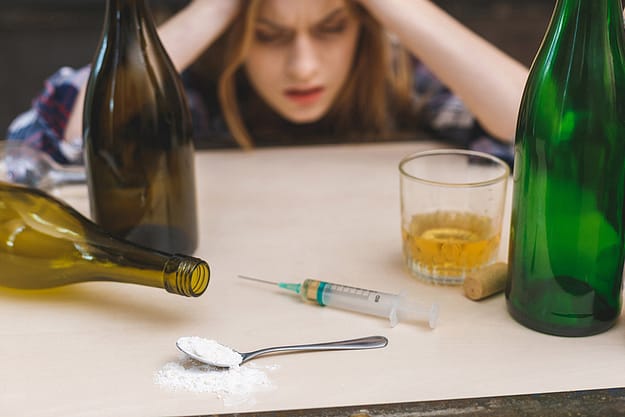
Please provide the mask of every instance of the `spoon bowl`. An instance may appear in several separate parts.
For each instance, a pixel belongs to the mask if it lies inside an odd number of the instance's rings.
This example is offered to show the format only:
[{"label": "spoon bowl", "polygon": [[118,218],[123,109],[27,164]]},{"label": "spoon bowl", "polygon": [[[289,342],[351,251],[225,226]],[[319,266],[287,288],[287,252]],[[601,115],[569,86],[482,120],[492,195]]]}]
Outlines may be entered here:
[{"label": "spoon bowl", "polygon": [[[176,343],[178,349],[191,358],[202,363],[215,367],[222,368],[228,368],[239,365],[259,356],[274,353],[282,353],[339,350],[357,350],[382,348],[388,345],[388,338],[381,336],[369,336],[369,337],[322,343],[282,346],[270,347],[248,352],[238,352],[223,345],[215,346],[209,351],[217,353],[212,357],[208,350],[194,349],[190,347],[189,339],[193,339],[186,337],[180,338]],[[203,341],[216,344],[216,342],[203,339]]]}]

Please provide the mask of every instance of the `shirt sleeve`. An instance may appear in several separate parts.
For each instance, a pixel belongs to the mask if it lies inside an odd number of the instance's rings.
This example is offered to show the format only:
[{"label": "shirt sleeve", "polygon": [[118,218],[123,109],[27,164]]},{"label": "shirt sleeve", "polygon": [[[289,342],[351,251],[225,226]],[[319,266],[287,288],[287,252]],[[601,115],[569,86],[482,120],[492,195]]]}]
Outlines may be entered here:
[{"label": "shirt sleeve", "polygon": [[[31,147],[44,151],[60,164],[83,164],[83,146],[82,137],[70,138],[64,137],[69,117],[81,87],[88,80],[90,69],[89,65],[78,69],[63,67],[45,81],[43,91],[33,100],[31,108],[14,119],[8,128],[7,140],[20,141]],[[194,137],[207,138],[213,138],[216,132],[227,131],[226,124],[210,118],[209,113],[201,95],[186,83],[187,78],[183,72],[182,78],[191,114],[194,132]]]},{"label": "shirt sleeve", "polygon": [[488,134],[479,123],[460,98],[452,92],[436,78],[430,70],[421,63],[417,61],[414,72],[415,103],[421,110],[421,115],[424,126],[434,137],[450,143],[455,146],[466,148],[491,154],[500,158],[512,166],[513,158],[513,144],[505,142]]},{"label": "shirt sleeve", "polygon": [[63,67],[45,81],[43,90],[33,101],[30,109],[20,115],[10,124],[7,134],[7,140],[21,141],[30,146],[50,154],[57,162],[64,164],[78,164],[82,162],[82,138],[64,138],[65,129],[81,85],[85,82],[89,74],[89,67],[78,69]]}]

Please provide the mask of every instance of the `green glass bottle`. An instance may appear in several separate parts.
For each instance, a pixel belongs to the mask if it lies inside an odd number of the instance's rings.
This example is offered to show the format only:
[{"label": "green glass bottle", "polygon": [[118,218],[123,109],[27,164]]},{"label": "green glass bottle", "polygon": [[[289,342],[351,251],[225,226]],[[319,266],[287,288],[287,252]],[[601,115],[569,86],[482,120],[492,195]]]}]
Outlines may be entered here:
[{"label": "green glass bottle", "polygon": [[113,237],[69,206],[40,190],[0,182],[0,287],[23,289],[42,289],[89,281],[113,281],[136,284],[166,289],[171,293],[198,298],[206,289],[210,278],[210,271],[206,262],[194,257],[169,254],[150,249]]},{"label": "green glass bottle", "polygon": [[509,275],[506,291],[508,312],[519,322],[538,331],[563,336],[585,336],[605,331],[614,324],[621,310],[621,293],[624,253],[625,133],[625,49],[621,0],[557,0],[549,27],[531,69],[522,100],[516,133],[513,201],[509,258]]},{"label": "green glass bottle", "polygon": [[119,237],[163,251],[181,253],[192,253],[197,247],[197,225],[192,130],[188,107],[178,74],[159,40],[153,20],[144,0],[107,0],[105,22],[99,47],[92,66],[90,78],[87,85],[83,119],[85,154],[92,218],[106,230]]}]

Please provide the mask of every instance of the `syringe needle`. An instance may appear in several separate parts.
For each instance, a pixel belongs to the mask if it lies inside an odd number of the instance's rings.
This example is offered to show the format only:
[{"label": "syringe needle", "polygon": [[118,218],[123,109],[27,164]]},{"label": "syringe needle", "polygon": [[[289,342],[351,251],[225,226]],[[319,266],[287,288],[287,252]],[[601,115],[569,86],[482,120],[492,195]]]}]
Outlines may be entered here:
[{"label": "syringe needle", "polygon": [[264,283],[269,284],[275,285],[279,285],[279,283],[261,279],[253,277],[246,276],[242,275],[238,275],[238,278]]}]

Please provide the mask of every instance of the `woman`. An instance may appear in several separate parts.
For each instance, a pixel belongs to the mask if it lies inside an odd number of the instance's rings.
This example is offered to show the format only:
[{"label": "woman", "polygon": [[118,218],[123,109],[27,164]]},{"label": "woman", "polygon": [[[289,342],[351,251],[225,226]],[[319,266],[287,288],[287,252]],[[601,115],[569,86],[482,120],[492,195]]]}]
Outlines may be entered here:
[{"label": "woman", "polygon": [[[414,132],[417,124],[458,145],[478,148],[509,157],[520,98],[527,74],[527,69],[470,31],[428,0],[216,0],[195,0],[159,28],[161,39],[177,69],[183,72],[194,117],[196,135],[202,140],[217,143],[220,137],[235,141],[242,147],[289,142],[305,143],[338,140],[396,138],[403,132]],[[76,71],[65,68],[51,78],[45,91],[30,111],[16,119],[9,129],[9,139],[20,139],[47,151],[62,163],[81,162],[82,104],[88,69]],[[413,55],[408,60],[405,51]]]}]

